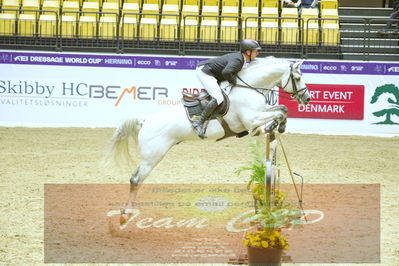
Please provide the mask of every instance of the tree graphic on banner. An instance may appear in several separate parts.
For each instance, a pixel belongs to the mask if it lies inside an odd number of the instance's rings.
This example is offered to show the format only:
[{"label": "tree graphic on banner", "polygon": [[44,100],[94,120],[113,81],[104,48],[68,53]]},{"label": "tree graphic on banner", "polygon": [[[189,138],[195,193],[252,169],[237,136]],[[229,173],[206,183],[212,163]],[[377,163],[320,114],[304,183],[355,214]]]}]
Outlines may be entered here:
[{"label": "tree graphic on banner", "polygon": [[377,117],[381,117],[385,116],[385,121],[378,122],[373,124],[399,124],[392,121],[391,118],[392,115],[395,115],[399,117],[399,88],[397,87],[393,84],[387,84],[376,88],[374,95],[373,95],[370,103],[372,104],[376,103],[378,99],[381,95],[385,93],[389,93],[391,95],[395,98],[394,100],[390,97],[387,99],[388,103],[392,104],[389,108],[379,111],[372,113]]}]

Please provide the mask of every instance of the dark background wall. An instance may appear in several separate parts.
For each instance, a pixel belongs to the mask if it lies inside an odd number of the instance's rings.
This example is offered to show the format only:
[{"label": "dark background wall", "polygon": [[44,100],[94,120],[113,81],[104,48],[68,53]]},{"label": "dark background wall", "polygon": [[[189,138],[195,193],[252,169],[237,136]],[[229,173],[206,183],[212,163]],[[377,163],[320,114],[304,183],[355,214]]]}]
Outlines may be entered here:
[{"label": "dark background wall", "polygon": [[366,0],[368,1],[362,0],[339,0],[339,5],[342,7],[384,7],[387,5],[392,5],[392,2],[394,2],[397,0]]}]

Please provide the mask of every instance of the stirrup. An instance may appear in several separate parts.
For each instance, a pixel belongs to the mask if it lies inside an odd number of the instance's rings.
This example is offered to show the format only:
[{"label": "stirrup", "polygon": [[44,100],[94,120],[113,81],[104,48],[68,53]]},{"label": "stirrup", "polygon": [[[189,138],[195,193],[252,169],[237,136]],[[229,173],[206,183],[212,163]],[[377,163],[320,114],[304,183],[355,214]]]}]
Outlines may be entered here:
[{"label": "stirrup", "polygon": [[204,122],[202,126],[202,129],[199,135],[199,136],[201,139],[205,139],[206,137],[206,132],[209,122],[209,120],[208,120],[204,121]]},{"label": "stirrup", "polygon": [[193,127],[199,137],[202,139],[206,138],[205,135],[204,125],[203,125],[200,127],[201,126]]},{"label": "stirrup", "polygon": [[193,127],[197,134],[201,139],[204,139],[205,137],[205,129],[204,129],[206,121],[205,121],[202,123],[201,123],[197,121],[196,120],[193,124]]},{"label": "stirrup", "polygon": [[205,129],[202,129],[200,133],[198,135],[201,139],[205,139],[206,137],[205,132],[206,134]]},{"label": "stirrup", "polygon": [[202,132],[203,130],[203,125],[199,125],[195,126],[193,125],[194,130],[196,131],[199,136]]}]

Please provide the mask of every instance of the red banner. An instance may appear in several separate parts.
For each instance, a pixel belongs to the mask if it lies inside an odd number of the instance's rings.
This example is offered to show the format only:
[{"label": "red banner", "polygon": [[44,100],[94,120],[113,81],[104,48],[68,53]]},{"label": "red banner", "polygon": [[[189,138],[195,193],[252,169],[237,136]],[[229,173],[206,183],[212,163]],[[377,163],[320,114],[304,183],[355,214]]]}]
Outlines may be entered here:
[{"label": "red banner", "polygon": [[288,107],[288,117],[295,118],[309,118],[334,119],[363,120],[364,114],[364,85],[343,85],[321,84],[307,84],[311,98],[309,105],[298,105],[297,101],[280,98],[279,103]]}]

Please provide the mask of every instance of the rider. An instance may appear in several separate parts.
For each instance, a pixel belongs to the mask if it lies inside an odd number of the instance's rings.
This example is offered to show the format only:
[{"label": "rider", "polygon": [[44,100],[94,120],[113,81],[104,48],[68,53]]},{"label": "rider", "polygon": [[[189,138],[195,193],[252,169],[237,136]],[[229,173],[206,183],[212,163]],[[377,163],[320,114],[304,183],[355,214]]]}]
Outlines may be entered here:
[{"label": "rider", "polygon": [[240,42],[240,51],[223,55],[223,56],[218,57],[200,62],[197,67],[197,76],[206,90],[210,95],[212,97],[198,119],[193,122],[193,126],[200,138],[205,138],[205,130],[203,126],[204,122],[209,118],[218,105],[222,103],[224,99],[221,90],[219,86],[220,82],[227,80],[232,86],[236,86],[236,75],[244,66],[248,62],[252,61],[259,55],[259,51],[261,48],[257,41],[250,39],[246,39]]}]

